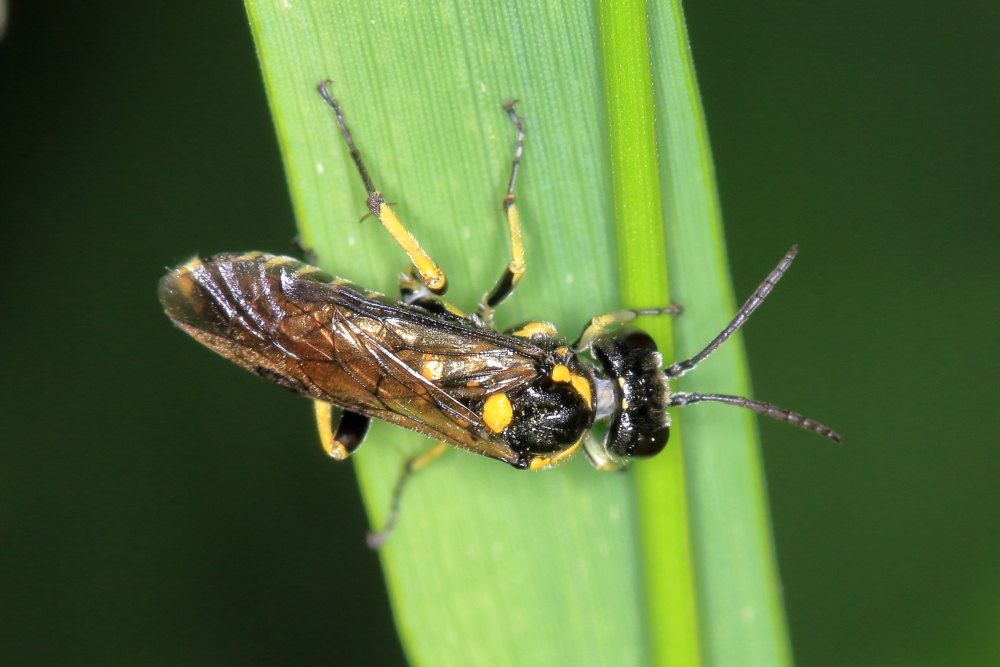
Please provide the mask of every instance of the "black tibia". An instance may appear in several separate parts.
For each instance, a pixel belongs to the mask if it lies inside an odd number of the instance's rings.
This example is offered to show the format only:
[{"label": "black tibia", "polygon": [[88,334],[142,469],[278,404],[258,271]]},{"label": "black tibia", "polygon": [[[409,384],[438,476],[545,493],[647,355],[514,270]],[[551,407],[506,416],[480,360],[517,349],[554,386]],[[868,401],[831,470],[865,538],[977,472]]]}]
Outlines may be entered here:
[{"label": "black tibia", "polygon": [[491,309],[494,308],[504,301],[513,291],[515,284],[515,275],[508,267],[505,271],[485,300],[486,305]]},{"label": "black tibia", "polygon": [[333,435],[333,439],[338,443],[344,447],[348,455],[354,452],[360,445],[363,441],[369,429],[371,421],[369,417],[350,411],[344,411]]}]

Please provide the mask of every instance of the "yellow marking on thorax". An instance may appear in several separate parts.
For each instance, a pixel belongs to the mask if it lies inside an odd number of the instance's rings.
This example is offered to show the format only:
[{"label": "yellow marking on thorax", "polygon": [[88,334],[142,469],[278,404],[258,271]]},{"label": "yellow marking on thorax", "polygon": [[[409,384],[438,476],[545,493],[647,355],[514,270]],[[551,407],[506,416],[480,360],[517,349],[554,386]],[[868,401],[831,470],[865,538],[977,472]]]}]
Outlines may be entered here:
[{"label": "yellow marking on thorax", "polygon": [[570,381],[571,374],[567,366],[558,363],[553,369],[551,376],[552,380],[558,383],[566,383]]},{"label": "yellow marking on thorax", "polygon": [[483,406],[483,421],[490,430],[497,434],[509,425],[513,417],[513,412],[511,402],[505,393],[497,393],[488,397]]},{"label": "yellow marking on thorax", "polygon": [[247,261],[255,259],[261,256],[263,253],[259,251],[251,251],[242,255],[237,258],[238,261]]},{"label": "yellow marking on thorax", "polygon": [[538,321],[534,321],[526,324],[516,331],[512,332],[512,336],[519,337],[529,338],[536,335],[557,335],[557,331],[551,323]]},{"label": "yellow marking on thorax", "polygon": [[592,394],[590,384],[584,376],[571,372],[568,367],[562,364],[557,364],[553,369],[550,376],[553,381],[559,383],[569,383],[584,401],[588,409],[592,408]]},{"label": "yellow marking on thorax", "polygon": [[583,399],[588,409],[592,409],[592,394],[590,384],[586,378],[578,374],[572,374],[571,379],[572,386]]},{"label": "yellow marking on thorax", "polygon": [[529,464],[529,470],[538,470],[550,467],[561,463],[572,456],[576,452],[586,435],[586,433],[572,445],[563,451],[550,455],[534,457]]}]

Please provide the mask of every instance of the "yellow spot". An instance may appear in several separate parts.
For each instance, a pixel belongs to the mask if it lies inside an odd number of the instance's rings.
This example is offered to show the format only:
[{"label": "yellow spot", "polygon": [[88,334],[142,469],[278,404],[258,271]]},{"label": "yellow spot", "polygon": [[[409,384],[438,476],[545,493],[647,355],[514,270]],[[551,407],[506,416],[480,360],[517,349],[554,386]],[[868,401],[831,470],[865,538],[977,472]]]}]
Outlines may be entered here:
[{"label": "yellow spot", "polygon": [[559,364],[554,367],[550,376],[553,381],[559,383],[570,383],[574,390],[581,396],[588,408],[592,408],[592,394],[590,384],[586,378],[578,374],[572,373],[566,365]]},{"label": "yellow spot", "polygon": [[311,273],[321,273],[322,271],[318,268],[306,265],[296,271],[295,270],[295,275],[300,277],[307,275]]},{"label": "yellow spot", "polygon": [[444,364],[439,360],[434,358],[426,359],[421,369],[421,374],[427,379],[432,381],[440,379],[442,377],[444,370]]},{"label": "yellow spot", "polygon": [[275,256],[265,262],[264,266],[268,268],[294,263],[298,263],[298,261],[288,257],[282,256]]},{"label": "yellow spot", "polygon": [[242,261],[246,261],[255,259],[261,256],[263,253],[256,251],[252,251],[244,254],[237,258],[238,260]]},{"label": "yellow spot", "polygon": [[529,466],[529,470],[538,470],[550,467],[561,463],[573,455],[579,447],[585,436],[582,436],[578,441],[563,451],[553,454],[545,456],[537,456],[530,461]]},{"label": "yellow spot", "polygon": [[553,325],[547,322],[536,321],[527,323],[526,325],[511,334],[515,337],[520,337],[529,338],[536,335],[556,335],[557,331]]},{"label": "yellow spot", "polygon": [[568,355],[570,351],[568,347],[566,346],[561,346],[557,348],[556,347],[555,353],[560,356],[564,356]]},{"label": "yellow spot", "polygon": [[588,408],[592,408],[592,396],[590,384],[585,377],[574,373],[571,377],[571,381],[572,385],[577,392],[583,399]]},{"label": "yellow spot", "polygon": [[628,403],[627,399],[622,399],[621,404],[621,409],[624,410],[628,410],[629,406],[629,401]]},{"label": "yellow spot", "polygon": [[498,393],[488,397],[483,406],[483,420],[487,427],[495,433],[499,433],[512,421],[513,415],[512,406],[508,397],[503,393]]}]

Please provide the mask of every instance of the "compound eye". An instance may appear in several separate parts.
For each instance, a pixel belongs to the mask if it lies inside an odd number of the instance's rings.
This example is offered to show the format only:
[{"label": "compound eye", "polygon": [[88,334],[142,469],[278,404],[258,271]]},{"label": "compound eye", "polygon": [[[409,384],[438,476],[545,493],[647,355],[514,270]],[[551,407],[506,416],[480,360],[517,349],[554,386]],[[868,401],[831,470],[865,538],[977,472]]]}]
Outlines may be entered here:
[{"label": "compound eye", "polygon": [[636,348],[655,352],[659,350],[652,337],[644,331],[633,329],[626,329],[622,332],[624,333],[623,342],[630,348]]},{"label": "compound eye", "polygon": [[657,455],[664,449],[668,442],[670,429],[669,426],[665,426],[649,434],[638,438],[630,454],[633,457],[639,457],[643,458]]}]

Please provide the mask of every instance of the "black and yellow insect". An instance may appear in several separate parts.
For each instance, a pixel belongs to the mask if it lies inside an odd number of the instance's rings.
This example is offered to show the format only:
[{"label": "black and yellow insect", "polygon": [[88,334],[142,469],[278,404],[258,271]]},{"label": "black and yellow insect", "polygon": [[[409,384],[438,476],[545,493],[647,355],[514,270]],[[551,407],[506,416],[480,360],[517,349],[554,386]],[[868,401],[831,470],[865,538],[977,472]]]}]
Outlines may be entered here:
[{"label": "black and yellow insect", "polygon": [[[542,469],[561,462],[582,447],[589,461],[600,470],[618,467],[630,458],[654,456],[666,446],[671,421],[667,409],[703,401],[723,402],[783,420],[839,441],[834,431],[801,415],[744,397],[671,391],[669,381],[691,370],[732,335],[761,303],[792,262],[797,248],[791,249],[730,322],[698,355],[664,368],[655,342],[645,332],[625,326],[639,315],[677,312],[675,308],[621,311],[592,318],[573,343],[560,336],[550,322],[533,321],[499,333],[493,326],[493,310],[512,293],[525,269],[515,188],[523,147],[523,123],[510,102],[504,107],[518,134],[503,208],[510,231],[512,259],[494,287],[483,297],[474,313],[466,314],[440,298],[447,288],[445,273],[424,252],[373,185],[336,101],[323,81],[317,90],[333,111],[368,194],[367,206],[407,255],[414,267],[400,278],[401,300],[392,300],[290,258],[254,252],[193,260],[164,276],[159,287],[160,300],[172,322],[206,346],[255,373],[314,400],[323,447],[334,459],[346,459],[361,443],[372,418],[385,420],[445,443],[525,469]],[[607,432],[599,441],[590,430],[598,420],[608,420]],[[409,463],[411,470],[427,457]]]}]

